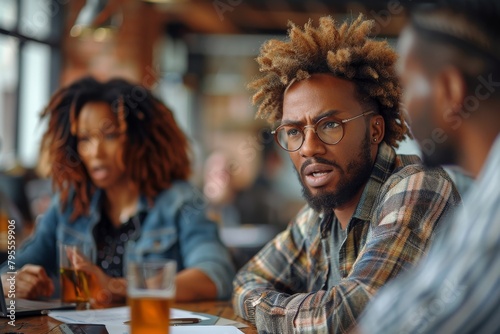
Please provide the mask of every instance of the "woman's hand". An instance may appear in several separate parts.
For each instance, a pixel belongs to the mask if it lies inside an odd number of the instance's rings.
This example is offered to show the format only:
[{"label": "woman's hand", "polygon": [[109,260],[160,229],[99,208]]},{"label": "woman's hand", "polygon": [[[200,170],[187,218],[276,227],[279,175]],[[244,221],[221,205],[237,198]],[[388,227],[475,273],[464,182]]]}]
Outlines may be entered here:
[{"label": "woman's hand", "polygon": [[78,253],[74,253],[71,258],[75,269],[83,271],[88,274],[90,279],[89,283],[89,287],[91,295],[91,303],[93,308],[97,308],[109,306],[114,303],[124,303],[126,296],[126,280],[122,278],[115,278],[107,275],[101,268],[94,264],[82,255]]},{"label": "woman's hand", "polygon": [[[15,298],[36,299],[43,297],[50,297],[54,292],[54,284],[43,267],[37,265],[27,264],[17,271],[17,275],[13,276],[6,274],[2,275],[2,283],[5,296],[9,297],[9,290],[11,293],[11,283],[14,282],[15,286]],[[10,278],[14,278],[14,280],[6,280]]]}]

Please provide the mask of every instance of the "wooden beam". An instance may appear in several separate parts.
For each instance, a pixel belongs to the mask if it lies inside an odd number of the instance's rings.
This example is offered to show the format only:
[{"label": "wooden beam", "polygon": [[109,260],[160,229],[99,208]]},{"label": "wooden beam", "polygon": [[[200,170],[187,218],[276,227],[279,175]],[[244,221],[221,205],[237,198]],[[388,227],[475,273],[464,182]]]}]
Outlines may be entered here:
[{"label": "wooden beam", "polygon": [[298,25],[304,25],[309,19],[313,19],[316,23],[319,18],[327,15],[331,15],[335,18],[342,20],[346,17],[342,14],[325,11],[325,7],[314,6],[310,7],[310,10],[304,12],[294,11],[292,9],[281,6],[279,8],[274,6],[270,9],[256,9],[244,3],[242,3],[235,12],[228,17],[242,27],[248,27],[265,30],[281,30],[286,31],[288,27],[288,22],[290,21]]},{"label": "wooden beam", "polygon": [[175,21],[181,21],[187,26],[191,28],[194,32],[198,32],[210,34],[235,34],[241,32],[236,24],[226,17],[230,11],[229,8],[226,12],[220,13],[224,9],[216,8],[218,3],[216,1],[210,2],[200,0],[196,1],[192,1],[188,1],[175,5],[156,5],[157,9],[162,12],[165,22]]}]

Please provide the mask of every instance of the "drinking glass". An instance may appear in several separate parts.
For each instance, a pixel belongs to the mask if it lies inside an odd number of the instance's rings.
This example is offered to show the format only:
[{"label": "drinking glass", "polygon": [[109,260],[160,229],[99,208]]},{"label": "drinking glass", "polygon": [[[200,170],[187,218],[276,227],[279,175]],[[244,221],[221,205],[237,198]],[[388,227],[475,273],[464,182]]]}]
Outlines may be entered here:
[{"label": "drinking glass", "polygon": [[61,301],[67,303],[77,303],[77,309],[86,309],[90,308],[90,275],[79,268],[79,264],[86,262],[92,262],[95,254],[95,248],[93,244],[80,242],[71,244],[63,243],[59,244],[60,275],[61,293]]},{"label": "drinking glass", "polygon": [[[169,324],[170,308],[175,296],[175,290],[176,264],[175,260],[161,259],[146,259],[136,256],[128,256],[127,263],[127,297],[130,308],[131,316],[130,327],[131,325],[131,334],[169,334]],[[127,252],[131,252],[129,248]]]}]

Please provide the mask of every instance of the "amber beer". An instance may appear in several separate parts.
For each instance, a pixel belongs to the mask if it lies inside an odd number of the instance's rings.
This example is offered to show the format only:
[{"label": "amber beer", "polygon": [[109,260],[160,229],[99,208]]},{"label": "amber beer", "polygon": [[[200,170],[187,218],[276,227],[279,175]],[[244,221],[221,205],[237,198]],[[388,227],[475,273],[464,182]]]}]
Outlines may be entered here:
[{"label": "amber beer", "polygon": [[59,242],[59,265],[61,292],[61,299],[63,302],[76,303],[77,309],[89,309],[91,297],[90,291],[91,285],[90,281],[91,277],[90,274],[79,269],[82,263],[92,262],[95,252],[95,247],[92,243],[78,242],[71,244],[66,244]]},{"label": "amber beer", "polygon": [[130,307],[130,318],[131,334],[169,334],[169,327],[170,307],[175,295],[176,262],[174,260],[162,259],[146,260],[131,254],[129,247],[127,271],[127,296]]},{"label": "amber beer", "polygon": [[77,270],[69,268],[60,268],[61,294],[61,299],[63,302],[74,303],[84,303],[89,302],[90,295],[89,286],[89,275],[81,270]]},{"label": "amber beer", "polygon": [[131,334],[169,334],[169,318],[170,306],[172,302],[170,298],[154,297],[141,297],[129,297],[129,303],[131,311]]}]

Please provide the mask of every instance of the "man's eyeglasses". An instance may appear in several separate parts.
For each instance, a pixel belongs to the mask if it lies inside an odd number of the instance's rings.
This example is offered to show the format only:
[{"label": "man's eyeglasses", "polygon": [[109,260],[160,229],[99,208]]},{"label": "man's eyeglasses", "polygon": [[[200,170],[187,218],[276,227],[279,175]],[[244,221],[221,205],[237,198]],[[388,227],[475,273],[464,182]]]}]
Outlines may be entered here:
[{"label": "man's eyeglasses", "polygon": [[344,124],[361,117],[369,115],[375,112],[370,110],[359,115],[343,120],[338,120],[331,116],[324,117],[319,120],[313,125],[308,125],[301,127],[295,125],[283,124],[271,132],[274,136],[278,144],[285,150],[289,152],[293,152],[300,149],[305,139],[305,128],[312,128],[320,140],[325,144],[334,145],[340,142],[344,135]]}]

